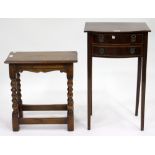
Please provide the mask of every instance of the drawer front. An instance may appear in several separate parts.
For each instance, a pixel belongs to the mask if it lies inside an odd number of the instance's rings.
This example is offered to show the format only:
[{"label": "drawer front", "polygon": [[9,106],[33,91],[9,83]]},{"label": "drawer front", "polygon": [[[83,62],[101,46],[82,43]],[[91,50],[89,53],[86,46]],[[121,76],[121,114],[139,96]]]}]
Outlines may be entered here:
[{"label": "drawer front", "polygon": [[115,33],[117,34],[113,33],[111,34],[107,33],[109,34],[98,33],[94,33],[93,36],[93,43],[114,44],[126,44],[143,43],[143,34],[138,34],[130,33],[128,34],[124,33],[126,34],[120,33]]},{"label": "drawer front", "polygon": [[103,46],[93,46],[92,51],[92,55],[95,57],[133,57],[142,56],[142,47],[138,46],[137,48],[137,46],[123,47],[124,46],[120,47],[116,47],[110,46],[111,47]]}]

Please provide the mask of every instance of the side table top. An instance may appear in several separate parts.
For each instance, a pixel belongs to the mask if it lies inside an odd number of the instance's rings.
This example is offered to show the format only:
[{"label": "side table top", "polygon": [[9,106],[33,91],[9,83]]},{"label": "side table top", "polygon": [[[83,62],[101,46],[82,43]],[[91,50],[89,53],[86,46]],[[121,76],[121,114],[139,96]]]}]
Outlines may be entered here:
[{"label": "side table top", "polygon": [[86,22],[84,32],[149,32],[151,31],[147,25],[146,23],[138,22]]},{"label": "side table top", "polygon": [[37,52],[33,51],[35,52],[11,52],[7,58],[4,63],[11,64],[23,64],[23,63],[25,64],[34,63],[32,64],[37,63],[72,63],[77,62],[77,52],[75,51],[53,51],[49,52],[51,51],[46,52],[48,51]]}]

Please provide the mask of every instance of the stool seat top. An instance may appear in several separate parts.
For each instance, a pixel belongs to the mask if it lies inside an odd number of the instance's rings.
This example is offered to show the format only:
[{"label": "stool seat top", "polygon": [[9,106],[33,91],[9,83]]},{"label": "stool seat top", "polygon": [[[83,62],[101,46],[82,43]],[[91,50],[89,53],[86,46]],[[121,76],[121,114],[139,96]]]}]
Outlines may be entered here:
[{"label": "stool seat top", "polygon": [[25,52],[11,52],[7,58],[4,63],[11,64],[31,64],[29,63],[36,64],[43,63],[47,64],[52,63],[72,63],[77,62],[77,52],[75,51],[41,51],[39,52],[35,51],[31,52],[27,52],[23,51]]}]

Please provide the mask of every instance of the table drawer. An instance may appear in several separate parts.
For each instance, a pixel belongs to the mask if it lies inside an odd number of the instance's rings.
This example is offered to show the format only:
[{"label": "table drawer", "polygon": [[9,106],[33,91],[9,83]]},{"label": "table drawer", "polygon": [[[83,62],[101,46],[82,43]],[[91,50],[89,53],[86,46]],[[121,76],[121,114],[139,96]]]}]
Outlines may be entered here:
[{"label": "table drawer", "polygon": [[122,46],[118,47],[108,46],[110,47],[104,46],[93,46],[92,51],[92,56],[97,57],[134,57],[141,56],[143,52],[142,51],[142,47],[140,46],[134,46],[124,47]]},{"label": "table drawer", "polygon": [[134,43],[132,44],[137,43],[143,43],[143,34],[131,33],[124,34],[120,33],[113,33],[109,34],[108,32],[108,34],[102,33],[94,33],[93,36],[93,43],[98,43],[113,44],[127,44]]}]

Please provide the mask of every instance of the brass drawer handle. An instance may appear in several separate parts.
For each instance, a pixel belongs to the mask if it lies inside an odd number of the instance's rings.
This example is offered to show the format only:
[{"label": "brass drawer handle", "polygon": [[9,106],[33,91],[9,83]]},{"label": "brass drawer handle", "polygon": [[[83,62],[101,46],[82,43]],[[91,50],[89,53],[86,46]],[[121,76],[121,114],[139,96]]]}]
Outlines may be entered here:
[{"label": "brass drawer handle", "polygon": [[103,48],[99,48],[99,52],[101,55],[105,54],[105,49]]},{"label": "brass drawer handle", "polygon": [[136,50],[136,48],[135,47],[131,47],[130,50],[130,54],[135,54]]},{"label": "brass drawer handle", "polygon": [[131,40],[132,44],[134,42],[136,42],[136,36],[137,35],[133,34],[131,36]]}]

